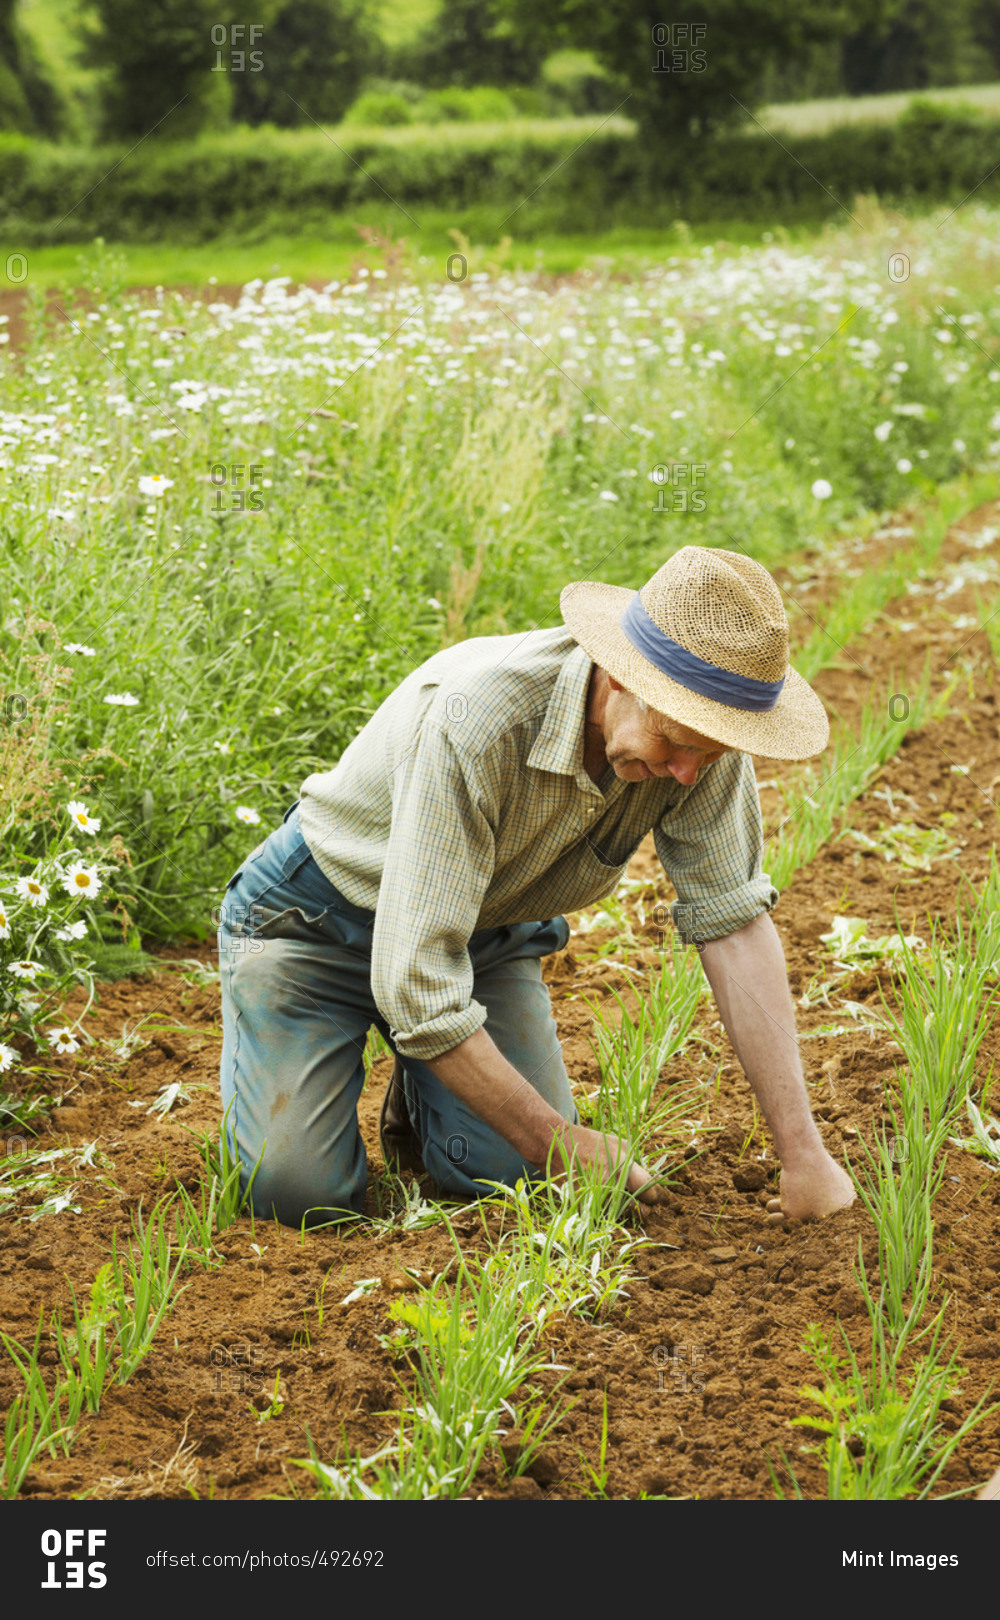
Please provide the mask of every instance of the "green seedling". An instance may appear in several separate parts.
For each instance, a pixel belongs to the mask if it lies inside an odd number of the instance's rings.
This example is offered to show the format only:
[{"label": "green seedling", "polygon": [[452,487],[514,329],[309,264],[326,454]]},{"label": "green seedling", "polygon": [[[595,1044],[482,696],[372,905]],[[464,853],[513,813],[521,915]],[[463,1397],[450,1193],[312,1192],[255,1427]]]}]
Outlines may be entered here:
[{"label": "green seedling", "polygon": [[595,1471],[581,1451],[581,1460],[591,1483],[592,1488],[584,1492],[587,1496],[607,1501],[607,1484],[609,1471],[607,1459],[609,1423],[607,1391],[605,1388],[603,1400],[602,1421],[598,1467]]},{"label": "green seedling", "polygon": [[971,1137],[950,1136],[949,1140],[954,1146],[976,1154],[990,1163],[993,1168],[1000,1169],[1000,1121],[991,1116],[984,1117],[970,1096],[966,1100],[966,1110],[973,1132]]},{"label": "green seedling", "polygon": [[116,1233],[112,1232],[112,1261],[101,1271],[109,1271],[109,1287],[117,1321],[116,1349],[117,1353],[116,1380],[123,1384],[130,1378],[151,1347],[157,1328],[168,1311],[173,1309],[182,1290],[176,1286],[184,1259],[182,1255],[170,1271],[171,1252],[165,1237],[163,1212],[158,1218],[154,1217],[144,1231],[140,1228],[138,1256],[129,1251],[119,1258]]},{"label": "green seedling", "polygon": [[518,1182],[514,1190],[494,1183],[514,1223],[491,1254],[482,1263],[485,1271],[495,1276],[500,1287],[507,1279],[519,1290],[522,1312],[540,1328],[551,1315],[578,1315],[588,1320],[604,1316],[623,1295],[634,1276],[632,1261],[639,1249],[655,1246],[650,1239],[630,1234],[621,1226],[622,1187],[602,1182],[595,1169],[573,1162],[562,1181]]},{"label": "green seedling", "polygon": [[[21,1378],[24,1386],[20,1409],[23,1422],[17,1431],[23,1444],[27,1432],[36,1433],[51,1455],[55,1457],[57,1440],[64,1454],[68,1454],[70,1442],[83,1409],[83,1391],[78,1383],[57,1382],[54,1394],[50,1395],[45,1385],[39,1364],[41,1341],[45,1318],[44,1311],[40,1315],[33,1345],[30,1349],[7,1334],[1,1335],[4,1347]],[[65,1417],[61,1411],[64,1398],[66,1402]]]},{"label": "green seedling", "polygon": [[[448,1331],[449,1317],[443,1304],[428,1293],[415,1300],[400,1299],[393,1302],[388,1311],[389,1319],[397,1324],[392,1332],[378,1336],[380,1345],[398,1357],[418,1349],[422,1342],[436,1340],[440,1342]],[[462,1328],[461,1344],[466,1344],[474,1332],[472,1324],[466,1323]]]},{"label": "green seedling", "polygon": [[[923,1353],[910,1373],[901,1373],[895,1355],[886,1356],[876,1325],[872,1371],[865,1373],[842,1328],[846,1357],[836,1353],[826,1332],[817,1324],[811,1324],[804,1345],[824,1379],[821,1385],[807,1385],[798,1392],[819,1408],[819,1414],[791,1419],[793,1425],[808,1428],[824,1436],[822,1443],[805,1447],[805,1452],[822,1457],[826,1464],[828,1497],[832,1500],[874,1500],[927,1499],[961,1442],[995,1410],[983,1396],[951,1434],[943,1432],[940,1416],[943,1403],[958,1395],[964,1375],[954,1355],[944,1357],[943,1310],[936,1317]],[[785,1457],[795,1497],[802,1499],[802,1487]],[[786,1496],[769,1461],[768,1465],[778,1497]]]},{"label": "green seedling", "polygon": [[953,858],[959,853],[960,845],[939,826],[923,829],[910,822],[905,821],[887,825],[880,825],[873,837],[855,829],[849,829],[841,834],[841,838],[849,838],[864,848],[881,855],[888,861],[896,863],[909,869],[930,872],[935,862]]},{"label": "green seedling", "polygon": [[899,961],[904,958],[907,948],[912,952],[925,949],[925,942],[916,935],[888,934],[870,940],[866,931],[868,925],[863,918],[836,915],[830,930],[819,937],[828,946],[834,958],[834,965],[843,972],[849,973],[860,967],[870,967],[887,960]]},{"label": "green seedling", "polygon": [[88,1308],[81,1313],[72,1284],[68,1284],[71,1298],[74,1326],[70,1331],[64,1329],[60,1312],[55,1314],[53,1324],[57,1353],[70,1385],[77,1385],[89,1412],[98,1412],[104,1390],[111,1377],[114,1305],[112,1291],[112,1265],[107,1262],[96,1274],[91,1288]]},{"label": "green seedling", "polygon": [[267,1407],[259,1411],[251,1401],[247,1403],[250,1410],[256,1417],[259,1422],[263,1422],[281,1414],[286,1403],[280,1396],[280,1368],[275,1375],[272,1397]]},{"label": "green seedling", "polygon": [[69,1429],[59,1424],[58,1400],[54,1396],[50,1402],[27,1391],[12,1402],[6,1414],[3,1437],[3,1456],[0,1465],[0,1500],[11,1500],[19,1494],[26,1477],[42,1450],[58,1439],[64,1439]]}]

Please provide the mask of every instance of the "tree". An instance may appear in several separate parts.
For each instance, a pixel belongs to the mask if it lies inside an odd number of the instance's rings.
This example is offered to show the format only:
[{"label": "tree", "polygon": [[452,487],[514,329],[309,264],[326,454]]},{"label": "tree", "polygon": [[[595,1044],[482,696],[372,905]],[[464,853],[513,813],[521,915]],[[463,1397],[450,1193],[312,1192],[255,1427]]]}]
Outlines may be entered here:
[{"label": "tree", "polygon": [[31,42],[20,27],[16,16],[17,0],[0,0],[0,130],[57,137],[63,121],[63,109],[58,91],[44,70]]},{"label": "tree", "polygon": [[947,10],[933,0],[869,0],[854,29],[842,41],[842,83],[845,91],[852,95],[880,93],[905,89],[921,89],[960,82],[967,77],[964,69],[975,48],[974,20],[969,0],[953,0]]},{"label": "tree", "polygon": [[234,117],[249,124],[268,122],[284,126],[310,122],[338,123],[359,92],[361,80],[376,66],[380,45],[363,0],[295,0],[278,8],[257,43],[262,61],[260,70],[233,75]]},{"label": "tree", "polygon": [[[89,11],[81,17],[81,62],[103,72],[101,135],[108,138],[141,137],[156,129],[160,139],[187,138],[207,126],[226,122],[232,97],[229,67],[229,24],[220,24],[218,0],[104,0],[92,0]],[[220,30],[227,36],[224,44],[219,44]],[[220,50],[226,66],[219,69]]]},{"label": "tree", "polygon": [[856,26],[866,0],[703,0],[692,22],[664,22],[664,5],[654,0],[553,0],[543,8],[534,0],[496,0],[518,31],[554,47],[568,46],[591,51],[618,82],[623,114],[637,120],[654,159],[663,145],[707,133],[744,116],[740,104],[750,108],[759,100],[765,69],[776,62],[786,69],[812,45],[827,43],[833,51]]},{"label": "tree", "polygon": [[397,48],[394,64],[399,76],[428,87],[497,85],[501,86],[533,84],[537,79],[547,52],[539,33],[515,29],[511,19],[503,15],[497,0],[445,0],[439,12],[410,45]]}]

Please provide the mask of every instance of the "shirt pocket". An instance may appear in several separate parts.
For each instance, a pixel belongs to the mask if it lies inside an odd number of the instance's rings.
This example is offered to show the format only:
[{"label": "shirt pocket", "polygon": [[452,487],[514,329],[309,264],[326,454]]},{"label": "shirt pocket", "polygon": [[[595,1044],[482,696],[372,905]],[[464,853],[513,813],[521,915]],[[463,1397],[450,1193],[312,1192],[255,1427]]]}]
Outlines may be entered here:
[{"label": "shirt pocket", "polygon": [[555,897],[559,911],[576,911],[613,893],[623,877],[634,848],[629,849],[623,860],[610,862],[604,858],[604,852],[585,839],[563,858],[556,873],[558,891]]}]

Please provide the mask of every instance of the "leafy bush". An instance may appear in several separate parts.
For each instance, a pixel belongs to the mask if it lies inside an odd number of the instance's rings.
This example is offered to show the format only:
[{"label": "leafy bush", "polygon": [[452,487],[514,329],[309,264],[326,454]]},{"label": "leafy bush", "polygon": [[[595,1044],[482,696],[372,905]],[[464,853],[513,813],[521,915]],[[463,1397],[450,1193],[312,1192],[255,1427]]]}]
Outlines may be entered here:
[{"label": "leafy bush", "polygon": [[412,103],[398,92],[370,90],[360,96],[346,112],[345,121],[350,124],[368,127],[391,127],[404,125],[414,122],[414,108]]},{"label": "leafy bush", "polygon": [[[489,89],[441,92],[430,105],[452,110],[444,122],[377,132],[360,124],[420,117],[406,89],[371,90],[355,104],[335,144],[319,129],[238,128],[183,144],[147,142],[128,155],[120,147],[67,148],[0,135],[0,223],[11,247],[93,239],[144,241],[161,240],[168,225],[173,241],[206,241],[227,231],[248,238],[273,231],[325,228],[332,214],[346,214],[386,194],[402,207],[423,204],[449,210],[518,208],[518,232],[524,238],[539,230],[580,230],[581,224],[666,226],[679,217],[691,220],[752,215],[805,220],[842,214],[830,196],[849,208],[860,190],[902,204],[963,199],[973,190],[985,202],[1000,181],[992,177],[998,122],[930,104],[919,105],[895,125],[854,125],[778,143],[754,128],[699,142],[696,162],[687,144],[648,153],[624,118],[535,121],[508,117],[504,129],[453,121],[456,110],[498,113],[511,104],[505,93]],[[586,155],[573,161],[585,140]]]}]

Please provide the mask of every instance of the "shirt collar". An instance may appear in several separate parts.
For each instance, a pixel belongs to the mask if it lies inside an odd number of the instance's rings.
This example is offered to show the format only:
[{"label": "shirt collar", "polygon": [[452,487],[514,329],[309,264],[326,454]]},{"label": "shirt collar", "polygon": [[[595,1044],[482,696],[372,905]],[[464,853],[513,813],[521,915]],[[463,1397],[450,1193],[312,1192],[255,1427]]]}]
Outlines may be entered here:
[{"label": "shirt collar", "polygon": [[552,691],[540,729],[526,761],[529,767],[576,776],[581,773],[584,751],[584,729],[586,701],[593,661],[581,646],[576,646],[566,655]]}]

